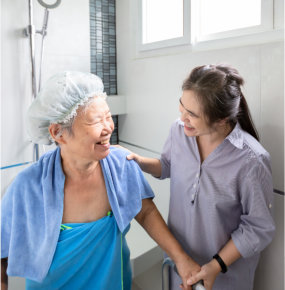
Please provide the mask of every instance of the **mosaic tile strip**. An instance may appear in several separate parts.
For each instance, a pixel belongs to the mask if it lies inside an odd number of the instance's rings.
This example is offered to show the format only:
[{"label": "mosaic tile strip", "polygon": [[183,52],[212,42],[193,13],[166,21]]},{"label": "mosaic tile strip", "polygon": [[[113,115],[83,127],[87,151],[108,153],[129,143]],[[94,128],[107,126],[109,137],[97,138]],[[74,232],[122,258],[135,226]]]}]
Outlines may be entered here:
[{"label": "mosaic tile strip", "polygon": [[[116,55],[116,29],[115,0],[89,0],[90,14],[90,29],[91,63],[91,72],[101,77],[104,84],[105,92],[109,95],[113,95],[117,94],[117,78]],[[115,129],[111,138],[111,144],[118,144],[118,116],[112,116],[115,124]]]}]

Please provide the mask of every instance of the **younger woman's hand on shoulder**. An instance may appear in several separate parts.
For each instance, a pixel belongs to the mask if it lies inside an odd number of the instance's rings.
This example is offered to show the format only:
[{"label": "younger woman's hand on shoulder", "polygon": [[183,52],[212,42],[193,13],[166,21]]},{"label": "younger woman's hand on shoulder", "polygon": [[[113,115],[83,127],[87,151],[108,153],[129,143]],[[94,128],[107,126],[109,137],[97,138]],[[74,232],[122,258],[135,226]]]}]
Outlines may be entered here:
[{"label": "younger woman's hand on shoulder", "polygon": [[134,160],[135,161],[140,165],[141,164],[140,160],[140,156],[138,154],[131,152],[128,156],[127,154],[127,159],[130,160]]},{"label": "younger woman's hand on shoulder", "polygon": [[143,171],[152,175],[156,177],[160,177],[161,175],[161,164],[159,159],[155,158],[150,158],[139,155],[122,146],[118,145],[113,145],[114,147],[119,148],[120,148],[129,152],[129,153],[126,157],[127,160],[133,160],[138,164],[142,171]]},{"label": "younger woman's hand on shoulder", "polygon": [[117,148],[119,148],[129,152],[131,154],[128,154],[126,158],[129,160],[133,160],[137,162],[139,165],[140,157],[138,154],[134,153],[128,149],[120,145],[111,145]]}]

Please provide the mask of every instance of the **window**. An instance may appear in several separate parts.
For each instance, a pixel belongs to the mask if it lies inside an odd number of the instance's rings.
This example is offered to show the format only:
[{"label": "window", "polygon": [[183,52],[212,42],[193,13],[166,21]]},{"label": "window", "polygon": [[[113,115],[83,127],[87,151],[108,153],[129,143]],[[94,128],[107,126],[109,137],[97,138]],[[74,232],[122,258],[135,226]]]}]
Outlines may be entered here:
[{"label": "window", "polygon": [[273,28],[273,0],[196,0],[192,0],[192,16],[194,20],[196,18],[195,23],[191,23],[195,29],[192,29],[192,41],[195,42],[244,35],[265,31]]},{"label": "window", "polygon": [[214,1],[210,0],[200,0],[200,12],[201,34],[209,34],[231,30],[247,27],[261,25],[261,0],[238,0],[240,1],[232,0],[218,0]]},{"label": "window", "polygon": [[181,37],[183,37],[183,0],[142,0],[143,28],[143,44],[147,43],[159,41]]},{"label": "window", "polygon": [[[138,50],[141,51],[180,45],[195,45],[214,40],[226,39],[255,34],[257,41],[265,42],[260,33],[267,33],[268,39],[271,40],[275,37],[279,39],[283,37],[283,23],[280,28],[280,19],[284,18],[283,13],[284,5],[283,0],[137,0],[139,4],[139,29]],[[279,25],[275,26],[277,18]],[[246,39],[250,42],[250,38]],[[238,44],[236,41],[232,43]]]},{"label": "window", "polygon": [[189,15],[187,15],[190,11],[189,0],[140,0],[140,16],[139,39],[140,50],[145,50],[176,45],[189,43],[190,39],[190,30]]}]

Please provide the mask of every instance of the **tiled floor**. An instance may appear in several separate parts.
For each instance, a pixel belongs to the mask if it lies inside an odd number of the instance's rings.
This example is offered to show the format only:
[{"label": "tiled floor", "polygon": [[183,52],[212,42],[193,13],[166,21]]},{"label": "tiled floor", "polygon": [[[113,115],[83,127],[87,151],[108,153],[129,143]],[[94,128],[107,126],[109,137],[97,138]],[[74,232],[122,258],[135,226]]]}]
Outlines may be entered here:
[{"label": "tiled floor", "polygon": [[162,288],[162,283],[161,270],[162,262],[159,262],[159,263],[150,268],[149,270],[136,277],[133,281],[132,288],[132,290],[161,290]]},{"label": "tiled floor", "polygon": [[144,289],[140,288],[133,280],[132,286],[132,290],[142,290]]}]

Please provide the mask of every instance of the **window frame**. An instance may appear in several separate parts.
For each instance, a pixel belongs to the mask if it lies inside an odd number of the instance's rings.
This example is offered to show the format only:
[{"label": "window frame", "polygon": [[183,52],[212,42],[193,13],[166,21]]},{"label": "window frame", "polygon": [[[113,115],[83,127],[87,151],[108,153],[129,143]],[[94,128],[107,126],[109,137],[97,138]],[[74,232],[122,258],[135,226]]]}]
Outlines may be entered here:
[{"label": "window frame", "polygon": [[191,15],[191,19],[196,18],[192,23],[192,36],[191,40],[192,44],[199,43],[206,41],[208,41],[236,37],[265,32],[273,30],[274,26],[274,0],[261,0],[261,25],[252,26],[220,32],[208,34],[201,34],[200,31],[199,19],[201,14],[201,8],[199,4],[198,5],[199,0],[192,0],[191,3],[192,12]]},{"label": "window frame", "polygon": [[189,44],[191,39],[191,25],[190,21],[191,9],[190,0],[183,0],[183,36],[154,42],[147,43],[143,43],[143,5],[142,0],[137,0],[139,1],[138,6],[138,36],[137,45],[138,51],[145,51],[169,47],[182,45]]},{"label": "window frame", "polygon": [[268,17],[265,16],[266,10],[264,4],[261,9],[262,24],[256,27],[245,28],[218,33],[206,39],[197,41],[197,34],[195,33],[197,28],[197,13],[195,13],[195,6],[196,0],[184,0],[183,7],[184,5],[184,37],[144,44],[142,42],[142,4],[141,0],[132,0],[131,5],[132,16],[134,27],[133,34],[135,37],[135,48],[133,56],[136,58],[141,58],[161,55],[165,54],[179,53],[187,51],[202,51],[216,49],[221,49],[233,47],[253,45],[257,45],[270,42],[284,41],[284,4],[283,0],[262,0],[263,3],[269,2],[270,6]]}]

